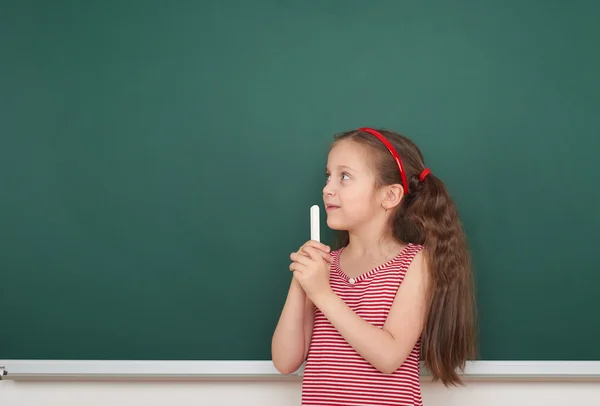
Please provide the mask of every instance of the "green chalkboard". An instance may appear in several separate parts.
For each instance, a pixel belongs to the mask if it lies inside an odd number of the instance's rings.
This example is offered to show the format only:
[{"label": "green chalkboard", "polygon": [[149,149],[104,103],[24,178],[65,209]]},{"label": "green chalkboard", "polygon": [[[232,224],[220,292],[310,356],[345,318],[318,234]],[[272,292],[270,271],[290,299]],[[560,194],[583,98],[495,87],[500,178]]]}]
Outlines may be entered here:
[{"label": "green chalkboard", "polygon": [[600,192],[597,186],[600,121],[599,3],[590,1],[301,1],[14,1],[0,3],[0,22],[0,359],[133,359],[270,360],[270,339],[290,284],[289,254],[309,238],[309,207],[320,201],[327,150],[334,133],[361,126],[392,128],[416,140],[433,171],[447,183],[464,220],[474,258],[480,323],[481,360],[600,360],[598,233]]}]

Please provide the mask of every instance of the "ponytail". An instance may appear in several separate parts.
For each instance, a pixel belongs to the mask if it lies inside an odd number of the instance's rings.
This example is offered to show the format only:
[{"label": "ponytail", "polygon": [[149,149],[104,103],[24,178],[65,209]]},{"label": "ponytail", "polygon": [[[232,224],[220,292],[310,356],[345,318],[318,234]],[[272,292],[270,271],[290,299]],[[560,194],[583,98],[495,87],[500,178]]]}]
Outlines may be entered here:
[{"label": "ponytail", "polygon": [[406,197],[406,202],[396,214],[394,221],[394,230],[397,238],[401,240],[414,241],[424,245],[430,278],[430,289],[428,297],[428,312],[425,326],[421,337],[422,353],[425,365],[434,380],[441,380],[445,386],[461,384],[456,368],[464,369],[466,360],[476,356],[474,287],[471,272],[471,262],[466,239],[457,210],[444,184],[434,174],[429,174],[422,182],[417,175],[410,178],[409,193]]}]

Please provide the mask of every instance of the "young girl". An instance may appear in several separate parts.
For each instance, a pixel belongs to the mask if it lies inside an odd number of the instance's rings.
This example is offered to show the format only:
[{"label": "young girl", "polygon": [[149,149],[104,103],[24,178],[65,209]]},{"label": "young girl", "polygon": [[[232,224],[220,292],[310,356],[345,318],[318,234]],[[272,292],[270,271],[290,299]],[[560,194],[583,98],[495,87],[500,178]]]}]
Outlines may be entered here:
[{"label": "young girl", "polygon": [[442,181],[425,167],[421,153],[415,144],[405,137],[388,131],[361,128],[336,136],[328,157],[327,179],[323,192],[328,227],[341,232],[339,248],[331,252],[330,247],[311,240],[290,256],[293,276],[286,301],[272,340],[272,357],[275,367],[283,374],[294,373],[306,360],[302,388],[302,405],[422,405],[419,375],[419,361],[423,358],[430,375],[447,386],[461,384],[456,368],[464,369],[465,361],[476,355],[474,320],[475,309],[469,251],[457,211]]}]

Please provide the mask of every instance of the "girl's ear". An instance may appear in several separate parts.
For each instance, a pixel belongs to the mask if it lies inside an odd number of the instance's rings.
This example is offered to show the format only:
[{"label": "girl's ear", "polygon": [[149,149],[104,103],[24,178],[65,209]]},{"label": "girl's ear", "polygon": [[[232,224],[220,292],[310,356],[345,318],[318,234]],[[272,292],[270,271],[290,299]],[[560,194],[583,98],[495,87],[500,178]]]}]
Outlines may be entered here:
[{"label": "girl's ear", "polygon": [[385,195],[381,205],[387,210],[394,208],[400,204],[404,195],[404,191],[402,185],[398,184],[394,184],[386,187]]}]

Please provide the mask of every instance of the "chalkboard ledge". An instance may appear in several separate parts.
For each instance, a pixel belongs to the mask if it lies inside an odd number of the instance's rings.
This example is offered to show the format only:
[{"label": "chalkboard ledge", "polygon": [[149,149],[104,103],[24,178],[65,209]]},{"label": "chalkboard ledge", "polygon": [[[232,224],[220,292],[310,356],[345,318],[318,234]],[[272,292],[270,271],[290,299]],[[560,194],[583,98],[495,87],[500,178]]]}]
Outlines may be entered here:
[{"label": "chalkboard ledge", "polygon": [[[101,360],[0,360],[0,379],[7,380],[116,380],[166,380],[211,379],[215,380],[234,379],[301,379],[303,368],[290,375],[282,375],[274,367],[271,361],[207,361]],[[600,361],[471,361],[461,375],[467,380],[476,379],[487,379],[496,380],[501,379],[568,380],[600,380]],[[423,367],[421,373],[423,381],[431,377]]]}]

